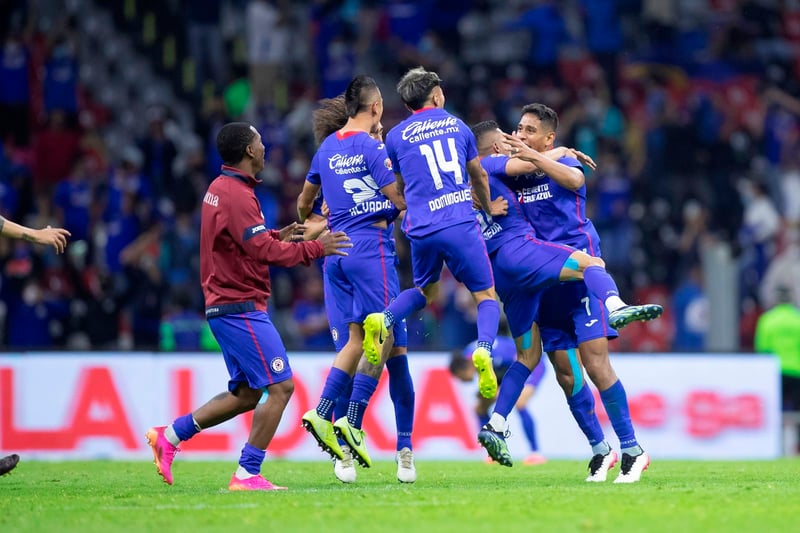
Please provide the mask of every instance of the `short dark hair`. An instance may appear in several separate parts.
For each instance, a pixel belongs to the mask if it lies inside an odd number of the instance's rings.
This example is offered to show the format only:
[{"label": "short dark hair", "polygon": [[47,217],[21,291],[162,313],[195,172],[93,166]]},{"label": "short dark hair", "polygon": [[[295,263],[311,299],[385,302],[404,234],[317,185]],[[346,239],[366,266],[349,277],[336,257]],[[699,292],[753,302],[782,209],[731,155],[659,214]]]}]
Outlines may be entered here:
[{"label": "short dark hair", "polygon": [[433,89],[441,84],[441,80],[437,73],[427,71],[421,66],[409,70],[398,82],[396,89],[401,99],[407,106],[413,110],[417,110],[421,108],[429,98]]},{"label": "short dark hair", "polygon": [[471,130],[477,141],[479,142],[481,137],[488,132],[495,132],[500,129],[499,124],[494,120],[486,120],[476,124],[471,127]]},{"label": "short dark hair", "polygon": [[449,371],[451,375],[455,376],[464,369],[469,367],[472,363],[465,357],[461,351],[454,351],[451,355],[449,366]]},{"label": "short dark hair", "polygon": [[522,108],[521,115],[530,114],[528,113],[535,115],[543,125],[549,125],[554,132],[557,131],[559,121],[557,113],[552,108],[540,103],[534,103],[532,104],[527,104]]},{"label": "short dark hair", "polygon": [[313,112],[312,119],[312,128],[315,141],[317,145],[321,144],[329,135],[342,128],[346,123],[348,118],[345,103],[345,95],[343,94],[334,98],[324,99],[318,102],[319,107]]},{"label": "short dark hair", "polygon": [[373,78],[365,75],[357,75],[349,84],[344,94],[347,117],[353,117],[366,108],[371,103],[370,99],[378,89],[377,84]]},{"label": "short dark hair", "polygon": [[244,158],[247,148],[253,140],[256,134],[255,128],[251,124],[244,122],[234,122],[223,125],[216,137],[216,147],[225,165],[235,165],[241,162]]}]

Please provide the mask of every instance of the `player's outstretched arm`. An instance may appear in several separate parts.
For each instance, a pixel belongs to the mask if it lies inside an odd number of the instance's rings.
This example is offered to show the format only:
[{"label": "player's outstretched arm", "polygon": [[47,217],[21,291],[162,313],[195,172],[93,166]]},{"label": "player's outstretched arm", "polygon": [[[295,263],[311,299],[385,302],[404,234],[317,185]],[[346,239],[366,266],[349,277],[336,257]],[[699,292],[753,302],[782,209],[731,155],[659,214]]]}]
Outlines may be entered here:
[{"label": "player's outstretched arm", "polygon": [[42,245],[53,246],[57,254],[63,253],[67,243],[67,239],[71,236],[70,232],[62,228],[53,228],[49,225],[45,228],[37,230],[16,223],[0,216],[0,235],[16,239],[20,239]]},{"label": "player's outstretched arm", "polygon": [[504,133],[504,137],[511,148],[511,157],[524,159],[536,165],[538,168],[563,187],[572,190],[578,190],[585,182],[585,177],[581,171],[576,168],[571,167],[552,160],[543,154],[529,147],[518,138]]}]

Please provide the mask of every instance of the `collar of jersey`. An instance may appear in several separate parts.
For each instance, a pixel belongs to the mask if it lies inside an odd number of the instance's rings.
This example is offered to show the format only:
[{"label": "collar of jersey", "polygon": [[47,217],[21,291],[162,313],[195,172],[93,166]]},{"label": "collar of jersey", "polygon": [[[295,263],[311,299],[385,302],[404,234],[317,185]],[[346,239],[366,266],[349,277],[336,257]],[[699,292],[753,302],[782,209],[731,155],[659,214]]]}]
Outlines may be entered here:
[{"label": "collar of jersey", "polygon": [[225,165],[222,165],[221,170],[221,175],[228,176],[239,180],[248,185],[252,187],[257,183],[260,183],[261,181],[253,176],[245,173],[238,169],[237,168]]},{"label": "collar of jersey", "polygon": [[341,131],[337,131],[335,132],[337,140],[342,140],[349,137],[363,133],[367,133],[365,131],[357,130],[354,130],[342,133]]},{"label": "collar of jersey", "polygon": [[434,106],[428,106],[419,109],[415,111],[413,111],[413,114],[417,114],[422,112],[425,111],[436,109],[438,109]]}]

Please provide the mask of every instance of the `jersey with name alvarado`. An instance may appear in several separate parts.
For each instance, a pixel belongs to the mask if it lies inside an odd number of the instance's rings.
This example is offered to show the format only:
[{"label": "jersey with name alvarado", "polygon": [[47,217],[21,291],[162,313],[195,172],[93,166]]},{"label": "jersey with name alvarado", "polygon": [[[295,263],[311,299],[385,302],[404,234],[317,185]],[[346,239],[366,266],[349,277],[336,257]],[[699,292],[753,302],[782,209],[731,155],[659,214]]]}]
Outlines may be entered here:
[{"label": "jersey with name alvarado", "polygon": [[329,225],[331,230],[349,232],[386,219],[390,211],[396,213],[393,203],[383,195],[380,189],[395,182],[395,177],[384,144],[372,138],[366,132],[348,132],[342,135],[336,131],[323,141],[312,160],[311,166],[306,179],[313,184],[321,185],[322,192],[329,209]]}]

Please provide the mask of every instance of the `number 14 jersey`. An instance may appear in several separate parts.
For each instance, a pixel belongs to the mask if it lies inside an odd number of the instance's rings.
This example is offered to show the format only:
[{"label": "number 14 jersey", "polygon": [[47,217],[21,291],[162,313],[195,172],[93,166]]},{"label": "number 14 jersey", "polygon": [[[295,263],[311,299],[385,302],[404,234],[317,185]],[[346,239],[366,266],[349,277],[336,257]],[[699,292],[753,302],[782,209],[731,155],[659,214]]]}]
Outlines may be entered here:
[{"label": "number 14 jersey", "polygon": [[402,227],[408,237],[422,237],[445,228],[466,222],[475,222],[466,167],[467,162],[477,157],[477,151],[475,137],[465,123],[442,109],[429,107],[418,110],[387,133],[386,148],[395,172],[401,173],[404,182],[407,211]]}]

